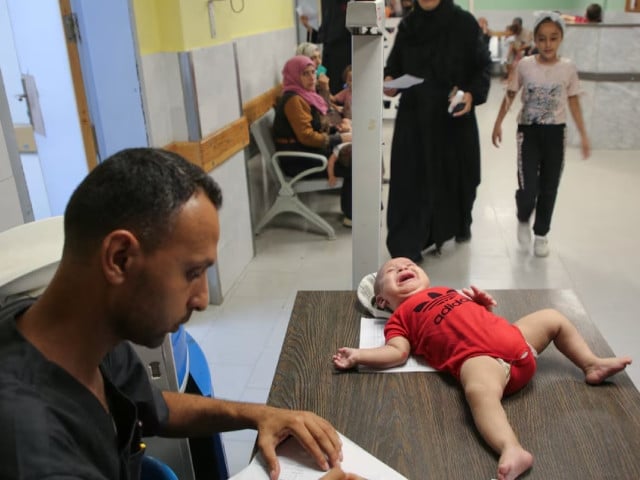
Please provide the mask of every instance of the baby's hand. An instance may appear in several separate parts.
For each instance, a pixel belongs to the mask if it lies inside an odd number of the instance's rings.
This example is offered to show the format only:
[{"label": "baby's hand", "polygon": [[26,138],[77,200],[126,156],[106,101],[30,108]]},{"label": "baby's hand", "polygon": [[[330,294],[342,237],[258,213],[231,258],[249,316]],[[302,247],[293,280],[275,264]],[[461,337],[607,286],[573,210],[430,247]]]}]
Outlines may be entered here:
[{"label": "baby's hand", "polygon": [[472,285],[470,288],[462,289],[462,293],[470,299],[476,303],[480,305],[485,307],[488,311],[492,311],[493,307],[497,305],[497,303],[493,297],[486,292]]},{"label": "baby's hand", "polygon": [[357,349],[350,348],[346,347],[343,347],[338,349],[337,353],[333,355],[332,360],[334,365],[337,369],[344,370],[352,368],[356,366],[357,362],[355,356]]}]

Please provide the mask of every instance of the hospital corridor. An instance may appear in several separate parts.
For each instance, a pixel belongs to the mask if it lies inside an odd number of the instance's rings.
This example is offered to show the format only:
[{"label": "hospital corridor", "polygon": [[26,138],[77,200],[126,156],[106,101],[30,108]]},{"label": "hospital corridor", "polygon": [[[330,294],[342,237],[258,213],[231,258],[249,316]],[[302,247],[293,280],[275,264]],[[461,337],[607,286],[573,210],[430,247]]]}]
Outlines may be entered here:
[{"label": "hospital corridor", "polygon": [[[266,457],[289,436],[311,451],[320,449],[311,470],[340,454],[326,420],[363,451],[407,478],[614,478],[640,477],[640,4],[632,0],[603,2],[604,20],[590,24],[577,22],[587,5],[582,0],[561,0],[547,13],[537,2],[496,2],[491,0],[0,0],[0,429],[8,442],[0,455],[0,478],[41,461],[37,468],[60,467],[59,475],[143,480],[160,477],[142,471],[153,465],[172,475],[161,479],[227,478],[242,473],[257,450],[257,431]],[[427,290],[418,271],[408,279],[418,305],[406,302],[405,311],[436,313],[432,323],[442,330],[427,339],[428,321],[415,314],[402,332],[387,323],[391,347],[362,355],[347,348],[368,336],[359,328],[368,321],[377,327],[372,345],[383,344],[385,321],[367,316],[355,293],[364,273],[373,299],[373,266],[408,256],[427,272],[432,287],[491,291],[504,307],[493,311],[513,322],[526,315],[520,332],[470,302],[487,306],[491,299],[462,297],[445,288]],[[459,353],[467,321],[492,348],[470,346],[460,364],[437,373],[370,372],[383,364],[386,370],[416,352]],[[523,185],[518,198],[523,219],[540,196],[540,217],[552,217],[545,250],[546,220],[539,220],[527,246],[516,213],[519,146]],[[530,161],[538,141],[549,153],[545,167]],[[471,112],[474,107],[480,139],[480,181],[473,204],[479,149]],[[399,100],[395,177],[390,161]],[[389,478],[360,472],[353,465],[334,466],[367,478]],[[389,244],[386,243],[390,181],[393,184]],[[68,416],[49,414],[58,400],[71,412]],[[500,429],[501,441],[488,441],[485,430]],[[517,92],[506,115],[505,91]],[[537,348],[559,339],[533,362]],[[66,395],[67,375],[78,397]],[[63,423],[77,415],[77,431]],[[49,367],[63,376],[39,375]],[[433,337],[450,343],[434,348]]]}]

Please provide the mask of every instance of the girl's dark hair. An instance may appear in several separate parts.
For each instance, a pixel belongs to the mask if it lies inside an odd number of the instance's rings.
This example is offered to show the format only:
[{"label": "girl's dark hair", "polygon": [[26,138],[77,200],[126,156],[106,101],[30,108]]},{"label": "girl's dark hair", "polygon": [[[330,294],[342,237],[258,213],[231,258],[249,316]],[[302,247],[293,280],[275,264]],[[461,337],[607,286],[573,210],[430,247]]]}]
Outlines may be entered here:
[{"label": "girl's dark hair", "polygon": [[175,153],[155,148],[133,148],[120,151],[99,164],[80,184],[73,193],[65,210],[64,221],[65,241],[64,250],[76,253],[89,252],[110,232],[117,229],[125,229],[133,232],[146,250],[152,250],[162,243],[173,228],[175,217],[185,203],[199,190],[218,208],[222,206],[222,194],[216,182],[199,167]]}]

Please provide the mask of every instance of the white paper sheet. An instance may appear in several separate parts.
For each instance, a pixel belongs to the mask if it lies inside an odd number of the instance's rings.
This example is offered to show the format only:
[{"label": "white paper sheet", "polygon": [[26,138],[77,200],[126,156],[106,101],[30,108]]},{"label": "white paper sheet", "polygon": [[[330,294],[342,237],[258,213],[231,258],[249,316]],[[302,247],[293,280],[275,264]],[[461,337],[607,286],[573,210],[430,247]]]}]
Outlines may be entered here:
[{"label": "white paper sheet", "polygon": [[[408,480],[406,478],[341,434],[339,435],[342,441],[343,459],[341,464],[343,471],[355,473],[369,480]],[[317,480],[324,474],[318,467],[315,461],[294,438],[290,438],[277,448],[277,453],[281,468],[280,480]],[[245,469],[233,476],[228,480],[270,480],[262,454],[258,453]]]},{"label": "white paper sheet", "polygon": [[[384,333],[384,325],[388,319],[362,317],[360,329],[360,348],[371,348],[381,346],[385,344]],[[384,373],[413,372],[421,371],[423,372],[436,371],[426,363],[422,357],[411,355],[403,366],[384,369],[376,369],[368,367],[358,366],[360,372],[372,371]]]},{"label": "white paper sheet", "polygon": [[410,87],[424,82],[424,79],[408,74],[406,74],[392,80],[386,81],[382,84],[384,88],[395,89],[405,89]]}]

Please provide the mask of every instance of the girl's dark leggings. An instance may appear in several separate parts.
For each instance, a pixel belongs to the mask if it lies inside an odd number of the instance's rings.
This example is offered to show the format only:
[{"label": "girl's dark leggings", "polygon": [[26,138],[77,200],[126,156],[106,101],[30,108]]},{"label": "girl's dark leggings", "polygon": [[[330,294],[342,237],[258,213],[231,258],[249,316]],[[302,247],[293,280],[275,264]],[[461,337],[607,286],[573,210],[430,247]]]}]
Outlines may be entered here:
[{"label": "girl's dark leggings", "polygon": [[518,188],[515,193],[518,220],[522,222],[528,222],[535,208],[535,219],[533,227],[534,234],[542,236],[546,235],[550,229],[551,220],[564,163],[564,157],[566,142],[566,124],[557,125],[518,125],[517,136],[518,162],[517,166]]}]

